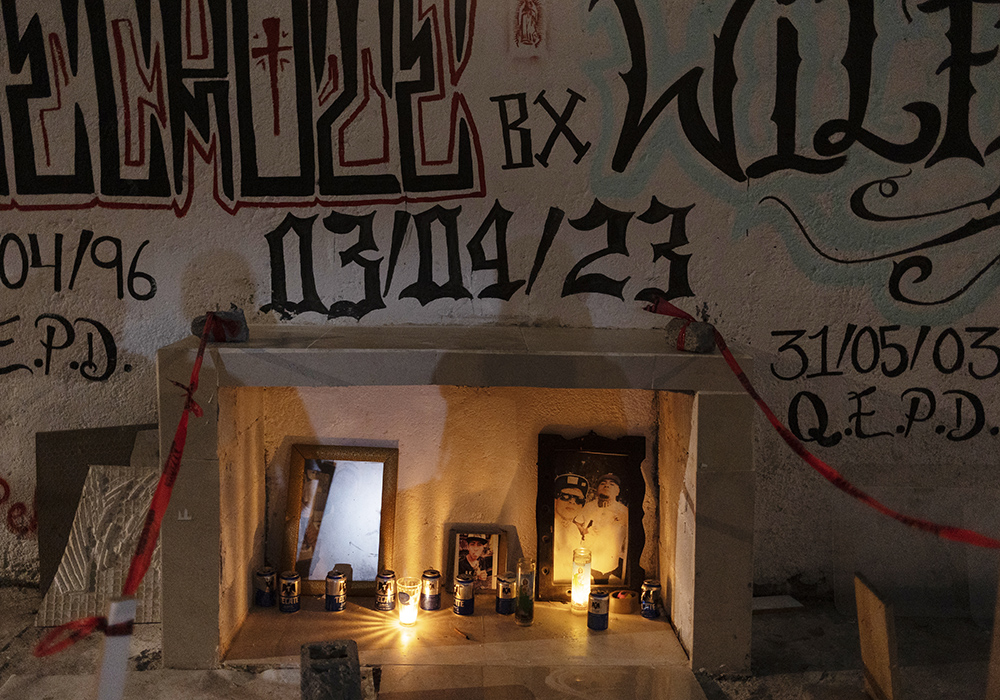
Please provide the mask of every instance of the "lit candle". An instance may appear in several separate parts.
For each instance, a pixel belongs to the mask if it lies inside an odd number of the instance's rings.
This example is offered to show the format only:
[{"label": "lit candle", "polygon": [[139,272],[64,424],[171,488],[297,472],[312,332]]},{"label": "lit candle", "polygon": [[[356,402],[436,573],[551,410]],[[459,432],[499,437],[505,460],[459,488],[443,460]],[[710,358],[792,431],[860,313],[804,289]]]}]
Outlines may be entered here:
[{"label": "lit candle", "polygon": [[591,583],[591,564],[592,558],[590,549],[581,547],[573,551],[571,602],[571,607],[574,612],[585,612],[588,608]]},{"label": "lit candle", "polygon": [[398,580],[397,584],[398,596],[399,620],[401,625],[406,626],[411,626],[415,624],[419,607],[419,593],[421,580],[415,577],[405,577]]}]

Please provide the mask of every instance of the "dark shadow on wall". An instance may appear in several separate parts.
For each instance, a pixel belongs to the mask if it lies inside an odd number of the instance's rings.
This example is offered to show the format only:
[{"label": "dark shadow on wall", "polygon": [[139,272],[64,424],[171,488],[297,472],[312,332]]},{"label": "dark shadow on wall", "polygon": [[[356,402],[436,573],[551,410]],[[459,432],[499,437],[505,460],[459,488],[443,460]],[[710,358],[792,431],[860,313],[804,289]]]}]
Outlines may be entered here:
[{"label": "dark shadow on wall", "polygon": [[90,465],[129,466],[137,432],[157,429],[157,423],[36,433],[35,437],[40,591],[43,596],[51,585],[63,555]]}]

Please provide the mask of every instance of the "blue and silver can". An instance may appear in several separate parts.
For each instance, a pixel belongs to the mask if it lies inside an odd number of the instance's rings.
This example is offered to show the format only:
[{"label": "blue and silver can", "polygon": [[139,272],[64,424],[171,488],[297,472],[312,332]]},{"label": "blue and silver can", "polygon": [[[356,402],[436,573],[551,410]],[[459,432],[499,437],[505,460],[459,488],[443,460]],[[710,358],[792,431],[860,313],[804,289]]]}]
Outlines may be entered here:
[{"label": "blue and silver can", "polygon": [[474,593],[474,580],[472,576],[468,574],[460,574],[455,578],[454,599],[454,613],[458,615],[469,616],[473,615],[474,611],[475,598]]},{"label": "blue and silver can", "polygon": [[376,577],[376,599],[375,606],[376,610],[385,612],[394,610],[396,605],[396,576],[393,570],[384,570]]},{"label": "blue and silver can", "polygon": [[276,601],[277,579],[276,571],[271,566],[264,566],[256,571],[254,579],[255,587],[255,604],[260,607],[273,607]]},{"label": "blue and silver can", "polygon": [[325,610],[333,612],[340,612],[346,609],[347,592],[346,585],[346,575],[342,572],[338,570],[332,570],[326,575],[325,592]]},{"label": "blue and silver can", "polygon": [[661,585],[658,580],[648,579],[643,582],[641,591],[640,604],[642,617],[649,619],[657,619],[660,615],[660,609]]},{"label": "blue and silver can", "polygon": [[428,569],[423,572],[419,607],[424,610],[440,610],[440,583],[441,575],[439,571],[434,569]]},{"label": "blue and silver can", "polygon": [[279,611],[288,613],[300,611],[300,594],[301,576],[295,571],[284,571],[280,577],[279,604]]},{"label": "blue and silver can", "polygon": [[516,604],[516,598],[515,593],[517,576],[515,572],[507,572],[497,576],[496,613],[504,615],[510,615],[515,612]]},{"label": "blue and silver can", "polygon": [[588,628],[598,631],[607,630],[609,617],[609,606],[610,602],[609,593],[605,591],[592,591],[589,598],[589,602],[587,624]]}]

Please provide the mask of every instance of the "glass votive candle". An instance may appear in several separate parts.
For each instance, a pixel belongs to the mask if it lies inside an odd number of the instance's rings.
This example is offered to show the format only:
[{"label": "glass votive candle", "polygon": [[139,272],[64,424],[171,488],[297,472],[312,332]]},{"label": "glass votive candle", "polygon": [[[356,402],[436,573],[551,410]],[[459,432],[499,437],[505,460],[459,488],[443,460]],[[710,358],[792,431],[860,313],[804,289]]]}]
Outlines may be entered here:
[{"label": "glass votive candle", "polygon": [[411,626],[415,624],[419,607],[419,594],[421,583],[421,579],[414,577],[402,577],[397,582],[399,617],[400,624],[406,626]]},{"label": "glass votive candle", "polygon": [[533,610],[535,579],[535,563],[533,559],[523,558],[517,562],[517,577],[515,619],[516,624],[520,626],[530,626],[533,621]]},{"label": "glass votive candle", "polygon": [[584,612],[588,610],[591,582],[592,555],[590,549],[581,547],[573,550],[571,598],[571,607],[574,612]]}]

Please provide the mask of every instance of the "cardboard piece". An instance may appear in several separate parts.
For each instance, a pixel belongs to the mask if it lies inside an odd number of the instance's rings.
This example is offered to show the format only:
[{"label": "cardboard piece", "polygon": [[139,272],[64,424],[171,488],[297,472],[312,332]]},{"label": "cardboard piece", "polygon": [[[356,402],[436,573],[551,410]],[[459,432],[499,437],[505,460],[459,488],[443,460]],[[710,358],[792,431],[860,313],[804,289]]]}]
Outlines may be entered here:
[{"label": "cardboard piece", "polygon": [[875,700],[899,700],[897,649],[893,612],[891,606],[885,603],[860,575],[855,574],[855,590],[861,651],[863,664],[865,692]]}]

